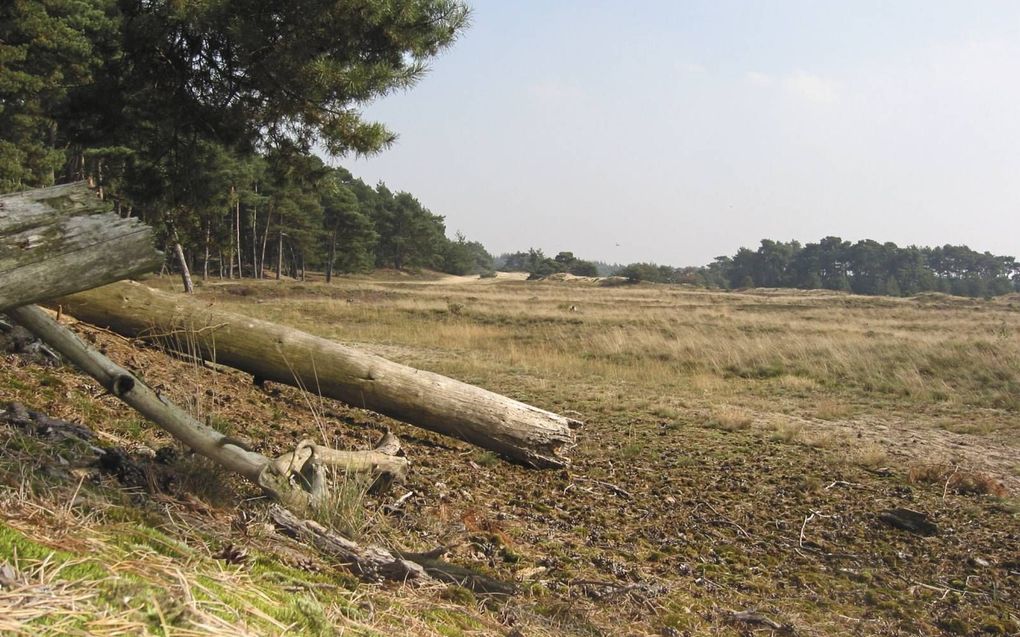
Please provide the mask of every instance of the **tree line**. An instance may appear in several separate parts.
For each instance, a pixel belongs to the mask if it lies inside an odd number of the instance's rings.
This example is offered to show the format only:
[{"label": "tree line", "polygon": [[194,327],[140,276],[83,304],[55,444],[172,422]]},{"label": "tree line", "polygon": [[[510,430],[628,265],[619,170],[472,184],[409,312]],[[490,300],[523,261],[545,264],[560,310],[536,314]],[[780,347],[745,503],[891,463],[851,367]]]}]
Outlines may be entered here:
[{"label": "tree line", "polygon": [[632,263],[616,273],[632,280],[689,284],[717,288],[781,287],[836,290],[868,295],[904,296],[925,292],[935,292],[974,297],[994,296],[1020,290],[1020,265],[1014,257],[975,251],[966,246],[916,247],[900,247],[891,242],[880,243],[869,238],[854,243],[830,235],[815,243],[784,242],[764,239],[756,250],[741,247],[735,255],[718,257],[708,266],[676,268],[648,263]]},{"label": "tree line", "polygon": [[577,257],[571,251],[561,251],[553,257],[549,257],[540,249],[530,248],[529,250],[503,254],[495,259],[494,266],[497,270],[509,272],[528,272],[532,277],[539,278],[558,273],[568,273],[573,275],[590,277],[605,276],[611,273],[614,268],[600,262],[584,260]]},{"label": "tree line", "polygon": [[396,138],[384,125],[365,120],[357,108],[369,101],[414,84],[425,73],[427,61],[452,43],[468,22],[468,8],[457,0],[363,0],[343,3],[314,0],[208,0],[199,3],[162,0],[25,0],[0,3],[0,191],[10,191],[90,178],[122,215],[139,217],[156,228],[168,251],[182,256],[181,263],[210,274],[262,276],[267,267],[299,276],[307,268],[320,268],[330,273],[380,266],[437,268],[460,273],[491,267],[491,259],[478,243],[446,239],[444,221],[407,192],[392,192],[383,184],[370,188],[342,168],[329,167],[311,152],[316,149],[333,156],[378,153]]}]

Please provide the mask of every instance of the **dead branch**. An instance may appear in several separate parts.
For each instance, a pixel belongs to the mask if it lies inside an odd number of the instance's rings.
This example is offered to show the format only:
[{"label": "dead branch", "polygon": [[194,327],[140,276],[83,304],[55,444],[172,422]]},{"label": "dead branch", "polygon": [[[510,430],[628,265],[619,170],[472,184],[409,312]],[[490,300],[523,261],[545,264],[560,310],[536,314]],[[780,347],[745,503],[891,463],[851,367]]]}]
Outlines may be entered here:
[{"label": "dead branch", "polygon": [[[327,490],[319,457],[327,457],[327,464],[342,465],[351,471],[390,471],[394,477],[406,474],[407,459],[374,452],[359,452],[371,455],[366,458],[353,451],[348,457],[341,452],[309,443],[302,443],[284,464],[242,447],[207,424],[201,422],[149,388],[130,373],[87,344],[36,306],[24,306],[8,310],[9,316],[96,380],[112,395],[123,401],[196,452],[259,485],[277,500],[301,512],[321,498]],[[381,442],[386,450],[399,449],[399,443],[384,436]]]},{"label": "dead branch", "polygon": [[795,632],[792,626],[780,624],[758,612],[748,610],[744,611],[730,611],[729,618],[731,621],[753,625],[759,625],[784,634],[791,634]]},{"label": "dead branch", "polygon": [[314,546],[323,553],[342,564],[361,579],[371,582],[377,582],[383,580],[412,581],[438,580],[457,584],[478,593],[492,595],[510,595],[516,592],[516,585],[491,578],[469,568],[448,563],[439,559],[446,549],[420,553],[393,551],[374,545],[363,546],[330,530],[311,520],[303,520],[282,507],[274,505],[269,512],[275,524],[284,534]]},{"label": "dead branch", "polygon": [[[303,387],[314,387],[320,394],[486,448],[525,465],[540,468],[563,468],[570,463],[561,453],[575,444],[574,429],[580,422],[441,375],[408,367],[306,332],[228,312],[190,298],[164,293],[133,282],[124,281],[57,300],[66,311],[80,320],[110,328],[123,334],[153,340],[153,331],[168,332],[183,330],[189,334],[187,348],[210,360],[250,373],[259,379]],[[171,338],[164,345],[174,348],[184,347]]]},{"label": "dead branch", "polygon": [[283,507],[274,505],[269,512],[272,519],[279,529],[287,535],[314,546],[323,553],[342,564],[361,579],[371,582],[377,582],[385,579],[401,581],[422,580],[430,579],[424,568],[412,561],[394,555],[385,549],[377,546],[363,546],[332,531],[311,520],[302,520]]}]

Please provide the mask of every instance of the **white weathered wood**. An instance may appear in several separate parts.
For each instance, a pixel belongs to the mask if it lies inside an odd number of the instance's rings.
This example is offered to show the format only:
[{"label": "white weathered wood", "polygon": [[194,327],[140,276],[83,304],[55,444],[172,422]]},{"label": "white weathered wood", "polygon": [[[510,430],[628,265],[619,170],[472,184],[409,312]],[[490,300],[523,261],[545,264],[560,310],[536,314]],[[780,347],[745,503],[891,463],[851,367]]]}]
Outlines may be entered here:
[{"label": "white weathered wood", "polygon": [[313,521],[299,518],[283,507],[273,505],[268,512],[278,528],[288,535],[304,543],[312,545],[322,552],[343,565],[363,580],[370,582],[376,582],[386,579],[400,581],[427,580],[431,579],[423,567],[410,560],[402,558],[379,546],[373,545],[361,545],[330,530]]},{"label": "white weathered wood", "polygon": [[9,309],[8,316],[49,345],[77,367],[95,379],[111,394],[122,400],[195,451],[212,459],[227,468],[257,483],[261,472],[271,461],[266,457],[242,448],[231,442],[221,433],[194,418],[140,382],[130,373],[84,342],[68,329],[58,323],[37,306],[30,305]]},{"label": "white weathered wood", "polygon": [[82,182],[29,191],[0,195],[0,311],[26,304],[95,287],[154,270],[163,263],[163,255],[154,248],[152,230],[137,219],[124,219],[110,211],[110,206],[101,200]]},{"label": "white weathered wood", "polygon": [[[307,509],[316,493],[310,494],[293,486],[292,474],[313,475],[325,465],[338,467],[342,472],[369,473],[387,483],[405,478],[409,465],[406,458],[390,456],[400,451],[399,441],[391,434],[384,436],[375,450],[342,452],[306,441],[299,445],[296,451],[283,457],[290,461],[273,460],[249,449],[192,416],[152,390],[130,373],[78,338],[72,331],[60,324],[34,304],[10,309],[8,313],[11,318],[45,342],[76,366],[99,382],[105,389],[195,451],[266,489],[272,496],[298,510]],[[305,449],[309,450],[298,463],[294,459]]]},{"label": "white weathered wood", "polygon": [[[338,450],[308,441],[301,442],[295,451],[286,453],[273,461],[282,473],[292,470],[300,472],[306,462],[311,461],[323,466],[337,467],[341,472],[365,473],[382,480],[383,484],[405,481],[410,470],[410,463],[406,457],[396,455],[400,448],[398,441],[394,450],[390,441],[398,440],[391,433],[387,433],[374,450],[366,451],[362,450],[354,451]],[[303,449],[308,451],[307,458],[300,458]]]},{"label": "white weathered wood", "polygon": [[297,386],[489,449],[528,466],[547,468],[566,467],[570,462],[560,453],[574,444],[573,428],[580,422],[438,374],[415,369],[294,329],[216,309],[207,301],[198,301],[188,296],[166,294],[133,282],[122,282],[59,299],[65,311],[81,320],[108,328],[125,335],[146,338],[179,332],[187,338],[163,339],[163,345],[193,343],[208,360],[246,371],[259,378]]}]

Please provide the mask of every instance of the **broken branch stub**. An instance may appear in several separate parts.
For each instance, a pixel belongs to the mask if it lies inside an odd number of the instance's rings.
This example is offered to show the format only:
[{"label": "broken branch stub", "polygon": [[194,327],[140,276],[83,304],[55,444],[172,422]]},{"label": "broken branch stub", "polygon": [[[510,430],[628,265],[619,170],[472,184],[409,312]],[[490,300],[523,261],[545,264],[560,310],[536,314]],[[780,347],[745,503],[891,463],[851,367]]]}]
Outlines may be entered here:
[{"label": "broken branch stub", "polygon": [[122,282],[57,300],[67,312],[81,320],[110,329],[127,336],[156,340],[156,334],[187,332],[190,347],[195,345],[206,359],[251,373],[254,377],[300,387],[313,388],[322,395],[374,411],[423,428],[468,442],[528,466],[539,468],[562,468],[570,463],[561,453],[575,444],[574,429],[580,422],[441,375],[402,365],[299,330],[215,309],[206,301],[164,293],[133,282]]},{"label": "broken branch stub", "polygon": [[302,441],[293,452],[281,455],[273,461],[277,471],[283,474],[303,474],[310,463],[315,466],[336,468],[342,472],[363,473],[373,476],[375,481],[371,488],[375,491],[381,491],[394,482],[401,483],[405,481],[410,468],[410,462],[403,456],[399,441],[391,432],[387,431],[372,451],[343,451],[317,444],[309,440]]}]

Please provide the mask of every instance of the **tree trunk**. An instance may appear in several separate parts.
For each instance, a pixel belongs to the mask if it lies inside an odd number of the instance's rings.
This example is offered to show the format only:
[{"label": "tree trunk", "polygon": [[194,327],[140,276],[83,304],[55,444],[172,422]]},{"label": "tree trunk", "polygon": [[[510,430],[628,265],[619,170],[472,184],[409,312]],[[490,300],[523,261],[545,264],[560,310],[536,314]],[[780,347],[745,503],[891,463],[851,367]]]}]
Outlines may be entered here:
[{"label": "tree trunk", "polygon": [[183,250],[181,243],[177,239],[176,230],[174,233],[174,249],[177,261],[181,271],[181,275],[186,294],[194,294],[194,289],[189,268]]},{"label": "tree trunk", "polygon": [[206,221],[205,244],[203,266],[203,281],[207,281],[209,274],[210,247],[211,239],[211,221]]},{"label": "tree trunk", "polygon": [[283,259],[283,239],[284,235],[281,230],[279,234],[278,244],[277,257],[276,280],[280,280],[282,275]]},{"label": "tree trunk", "polygon": [[98,286],[158,269],[164,256],[155,249],[151,229],[136,219],[119,217],[82,182],[0,195],[0,311],[13,307]]},{"label": "tree trunk", "polygon": [[136,379],[129,373],[83,342],[67,329],[54,321],[39,308],[32,305],[9,310],[10,317],[58,351],[76,366],[94,378],[111,394],[123,400],[151,420],[158,423],[171,434],[197,452],[212,458],[230,470],[257,482],[259,475],[269,459],[226,442],[223,435],[175,407]]},{"label": "tree trunk", "polygon": [[361,579],[370,582],[376,582],[387,579],[403,582],[418,580],[429,580],[430,577],[422,566],[398,556],[383,548],[375,546],[362,546],[310,520],[302,520],[282,507],[275,506],[270,509],[270,514],[275,524],[288,535],[308,544],[315,546],[318,550],[346,566]]},{"label": "tree trunk", "polygon": [[266,257],[267,245],[271,221],[271,209],[267,211],[266,228],[262,238],[262,244],[261,253],[259,261],[260,265],[260,269],[258,278],[264,278],[265,261]]},{"label": "tree trunk", "polygon": [[199,302],[183,296],[163,293],[132,282],[123,282],[58,300],[66,312],[82,320],[111,329],[124,335],[141,337],[183,331],[189,334],[189,339],[162,339],[169,342],[192,340],[207,359],[251,373],[258,378],[306,388],[330,397],[489,449],[521,463],[535,467],[564,467],[570,462],[559,453],[574,444],[573,428],[579,422],[449,378],[408,367],[298,330],[210,308],[208,301]]},{"label": "tree trunk", "polygon": [[257,225],[257,215],[254,207],[251,218],[252,222],[251,226],[252,230],[252,248],[253,278],[256,279],[260,278],[260,263],[258,259],[258,248]]},{"label": "tree trunk", "polygon": [[332,233],[328,260],[326,266],[325,279],[326,283],[330,283],[332,276],[336,255],[336,247],[337,229],[335,226]]},{"label": "tree trunk", "polygon": [[[238,250],[238,261],[241,261],[241,245],[235,246],[234,243],[234,219],[231,219],[231,245],[226,250],[227,257],[230,258],[230,265],[227,266],[227,277],[233,279],[234,277],[234,251]],[[219,248],[219,277],[223,279],[223,249]]]},{"label": "tree trunk", "polygon": [[[327,492],[321,474],[314,475],[326,466],[335,466],[346,472],[362,472],[371,474],[387,483],[405,478],[409,465],[407,459],[395,455],[400,451],[399,441],[388,431],[373,451],[341,451],[303,441],[295,450],[276,459],[272,459],[246,448],[243,444],[202,423],[152,390],[127,371],[87,344],[35,305],[9,309],[9,316],[53,348],[80,369],[95,379],[112,395],[120,399],[192,449],[268,490],[274,497],[302,508],[313,503],[307,497],[321,497]],[[290,485],[291,475],[304,477],[312,474],[312,494],[297,493]]]},{"label": "tree trunk", "polygon": [[238,198],[235,204],[235,224],[237,251],[237,258],[238,278],[243,280],[243,269],[241,241],[241,230],[240,225],[241,221],[240,212],[240,202]]}]

